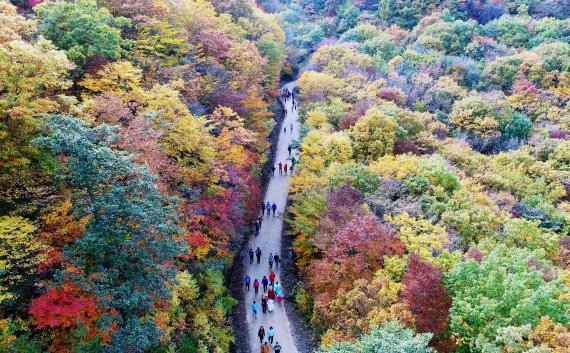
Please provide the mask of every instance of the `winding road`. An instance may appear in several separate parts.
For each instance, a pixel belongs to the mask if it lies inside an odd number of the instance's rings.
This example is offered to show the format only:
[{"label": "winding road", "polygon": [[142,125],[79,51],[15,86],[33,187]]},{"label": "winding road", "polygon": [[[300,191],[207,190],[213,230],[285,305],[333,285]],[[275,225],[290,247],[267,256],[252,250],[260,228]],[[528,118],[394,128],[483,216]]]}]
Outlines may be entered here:
[{"label": "winding road", "polygon": [[[276,170],[275,175],[271,177],[264,200],[277,205],[276,216],[264,214],[259,235],[251,237],[248,247],[254,250],[258,247],[262,250],[261,262],[259,265],[255,260],[251,265],[248,256],[244,260],[245,273],[251,277],[251,288],[245,295],[247,311],[246,318],[248,325],[250,344],[250,352],[257,353],[261,351],[259,342],[258,331],[261,325],[265,328],[266,336],[262,342],[267,342],[267,332],[272,325],[275,331],[274,346],[278,341],[282,348],[281,353],[298,353],[284,305],[292,305],[285,301],[280,305],[276,299],[274,311],[263,314],[261,307],[261,297],[264,287],[260,285],[259,294],[255,295],[253,283],[256,278],[261,282],[263,276],[269,276],[270,271],[268,263],[268,258],[270,253],[282,255],[281,238],[283,227],[283,214],[286,206],[289,189],[289,180],[290,170],[285,174],[279,174],[278,162],[287,163],[290,169],[291,164],[289,157],[288,146],[292,140],[299,139],[299,131],[298,112],[292,109],[292,100],[288,99],[285,104],[287,112],[280,131],[275,158],[275,164]],[[253,316],[251,306],[254,300],[260,305],[256,320]],[[276,282],[280,282],[280,271],[273,266],[276,277]],[[284,86],[291,91],[295,86],[295,81]],[[295,150],[290,154],[299,160]],[[293,123],[293,131],[289,130]],[[285,126],[286,132],[282,131]],[[291,293],[285,293],[286,296]]]}]

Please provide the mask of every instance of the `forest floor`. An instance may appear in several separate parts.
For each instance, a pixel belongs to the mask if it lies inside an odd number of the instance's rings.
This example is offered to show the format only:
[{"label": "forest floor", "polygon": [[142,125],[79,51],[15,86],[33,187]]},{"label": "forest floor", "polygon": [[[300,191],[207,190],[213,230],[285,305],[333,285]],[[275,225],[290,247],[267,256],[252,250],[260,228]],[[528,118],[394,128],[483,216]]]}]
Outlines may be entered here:
[{"label": "forest floor", "polygon": [[[251,237],[248,245],[244,252],[247,252],[250,248],[254,250],[258,247],[262,250],[261,263],[257,264],[255,260],[251,265],[247,256],[243,257],[245,273],[251,277],[251,288],[244,296],[246,307],[246,319],[249,336],[250,352],[255,353],[260,352],[260,347],[258,333],[260,326],[264,326],[266,333],[272,326],[275,331],[275,337],[274,344],[279,341],[283,353],[295,353],[306,350],[296,348],[296,342],[294,338],[290,321],[284,306],[293,305],[293,303],[288,303],[287,299],[291,298],[290,293],[284,293],[286,300],[280,304],[275,299],[275,309],[270,313],[262,314],[261,305],[261,297],[263,290],[261,285],[258,295],[254,294],[253,282],[256,278],[261,282],[263,276],[269,276],[270,271],[268,263],[268,257],[270,253],[283,255],[281,238],[283,229],[283,216],[287,202],[290,170],[285,174],[279,174],[277,166],[278,162],[287,163],[290,167],[289,154],[287,148],[293,140],[298,140],[300,127],[297,111],[292,110],[292,102],[290,98],[285,103],[287,113],[282,124],[275,154],[275,165],[277,169],[274,176],[270,178],[264,201],[277,204],[277,211],[275,216],[265,214],[259,235]],[[280,269],[273,268],[276,275],[276,282],[281,282],[281,268],[286,268],[293,265],[284,261],[280,265]],[[254,300],[259,304],[258,319],[253,318],[253,314],[250,307]],[[291,91],[294,87],[294,82],[286,85]],[[298,159],[295,149],[292,153]],[[293,132],[289,129],[293,123]],[[267,342],[267,335],[263,341]]]}]

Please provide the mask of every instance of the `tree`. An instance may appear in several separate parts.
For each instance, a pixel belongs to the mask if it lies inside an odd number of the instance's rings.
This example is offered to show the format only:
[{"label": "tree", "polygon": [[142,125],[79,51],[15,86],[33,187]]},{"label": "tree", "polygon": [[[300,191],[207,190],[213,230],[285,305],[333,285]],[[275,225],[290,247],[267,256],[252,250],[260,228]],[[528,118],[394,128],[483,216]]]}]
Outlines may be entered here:
[{"label": "tree", "polygon": [[449,291],[453,301],[450,311],[450,330],[457,338],[460,349],[468,349],[472,351],[490,350],[499,350],[497,339],[500,329],[521,327],[529,324],[536,327],[541,316],[549,316],[554,322],[565,323],[570,319],[567,309],[570,304],[569,289],[558,279],[546,282],[543,272],[529,265],[533,254],[518,248],[499,245],[479,263],[473,260],[468,260],[460,264],[444,275],[444,282]]},{"label": "tree", "polygon": [[350,161],[352,157],[353,153],[350,139],[346,133],[342,132],[338,132],[333,134],[332,134],[325,140],[323,148],[324,148],[324,152],[325,162],[328,164],[335,162],[340,163],[346,163]]},{"label": "tree", "polygon": [[63,284],[61,288],[51,288],[43,295],[33,300],[30,306],[30,313],[33,317],[35,326],[39,329],[50,329],[53,333],[53,339],[49,347],[51,352],[67,352],[71,353],[80,350],[91,351],[85,348],[91,345],[105,345],[109,343],[111,335],[116,328],[116,323],[109,327],[98,327],[98,321],[105,314],[105,310],[97,304],[98,300],[93,293],[87,292],[72,284]]},{"label": "tree", "polygon": [[14,217],[4,216],[0,218],[0,302],[4,308],[12,307],[21,300],[20,296],[24,295],[27,296],[30,289],[33,284],[32,276],[35,272],[38,264],[46,258],[42,254],[43,247],[41,243],[37,242],[36,235],[37,228],[26,219],[21,217]]},{"label": "tree", "polygon": [[410,353],[435,353],[434,349],[427,347],[431,338],[431,334],[420,334],[416,335],[413,330],[404,328],[400,323],[394,321],[384,323],[379,327],[375,327],[367,334],[363,336],[354,344],[348,343],[335,343],[329,348],[322,348],[317,352],[322,353],[399,353],[403,352]]},{"label": "tree", "polygon": [[459,55],[464,53],[466,47],[471,41],[473,37],[480,34],[480,27],[474,20],[465,21],[457,20],[451,23],[443,21],[439,21],[425,29],[425,31],[418,37],[417,42],[427,47],[427,48],[441,51],[449,55]]},{"label": "tree", "polygon": [[68,80],[68,71],[74,67],[67,58],[64,52],[60,51],[49,41],[41,37],[36,40],[29,39],[35,28],[35,23],[24,18],[17,14],[16,8],[4,0],[0,5],[0,14],[3,18],[0,33],[0,80],[2,87],[0,97],[0,143],[3,147],[0,153],[0,173],[16,173],[37,160],[40,152],[28,144],[36,132],[36,116],[57,111],[61,107],[56,96],[72,86],[72,82]]},{"label": "tree", "polygon": [[451,111],[450,116],[451,121],[460,128],[464,130],[476,132],[484,136],[490,136],[499,129],[499,124],[495,118],[495,114],[492,105],[480,97],[476,96],[470,96],[455,102]]},{"label": "tree", "polygon": [[349,131],[349,135],[353,143],[353,147],[355,158],[359,161],[372,161],[382,156],[392,154],[395,138],[397,123],[394,118],[386,115],[377,109],[372,107]]},{"label": "tree", "polygon": [[418,332],[423,333],[429,332],[433,333],[434,337],[438,338],[446,327],[451,305],[451,300],[448,294],[448,290],[442,285],[442,273],[440,269],[435,268],[428,262],[422,261],[420,256],[413,254],[408,260],[407,267],[407,271],[402,280],[403,288],[399,294],[399,300],[408,307],[414,317],[416,326]]},{"label": "tree", "polygon": [[437,225],[432,222],[421,217],[417,218],[411,217],[407,212],[403,212],[395,216],[385,215],[386,221],[398,231],[399,238],[405,244],[407,253],[420,255],[421,259],[437,266],[440,264],[437,258],[441,253],[450,253],[446,248],[448,244],[447,233],[445,228]]},{"label": "tree", "polygon": [[332,236],[329,247],[322,253],[322,258],[311,263],[307,271],[309,275],[309,282],[312,292],[316,294],[315,298],[326,303],[330,301],[340,289],[349,289],[357,278],[367,279],[383,265],[384,257],[401,256],[404,250],[404,246],[387,227],[382,224],[373,215],[369,215],[356,218],[347,223],[344,228]]},{"label": "tree", "polygon": [[57,277],[60,281],[70,279],[98,300],[98,304],[110,317],[104,316],[108,327],[109,321],[116,323],[118,327],[109,344],[109,351],[121,351],[142,352],[149,346],[156,345],[161,334],[151,317],[155,307],[170,297],[170,284],[175,276],[171,263],[183,249],[175,240],[181,233],[177,225],[177,215],[175,211],[175,199],[161,195],[155,185],[156,179],[152,177],[146,168],[136,165],[134,156],[112,149],[119,138],[111,127],[101,125],[92,129],[87,128],[81,120],[67,116],[56,115],[49,118],[47,125],[52,132],[51,136],[37,139],[37,144],[49,147],[56,154],[66,156],[67,184],[74,189],[74,210],[79,217],[91,216],[85,227],[85,234],[67,247],[64,259],[68,264]]},{"label": "tree", "polygon": [[125,50],[131,46],[131,42],[121,37],[121,30],[131,25],[131,21],[123,17],[113,17],[107,9],[98,7],[95,0],[79,0],[72,2],[63,1],[51,2],[45,2],[33,8],[34,9],[41,33],[58,47],[66,51],[70,59],[82,68],[93,63],[97,59],[117,60],[125,55]]}]

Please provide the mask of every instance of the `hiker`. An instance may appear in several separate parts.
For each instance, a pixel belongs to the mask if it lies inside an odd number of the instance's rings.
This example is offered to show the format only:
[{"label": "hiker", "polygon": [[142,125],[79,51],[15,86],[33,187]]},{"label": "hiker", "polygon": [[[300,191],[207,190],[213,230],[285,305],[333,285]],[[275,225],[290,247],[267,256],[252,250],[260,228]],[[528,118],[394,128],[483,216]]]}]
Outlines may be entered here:
[{"label": "hiker", "polygon": [[261,353],[270,353],[270,347],[267,343],[266,341],[261,347]]},{"label": "hiker", "polygon": [[274,289],[272,288],[270,288],[267,293],[268,297],[269,298],[273,300],[276,298],[276,294]]},{"label": "hiker", "polygon": [[291,155],[292,149],[291,145],[288,145],[288,149],[289,155]]},{"label": "hiker", "polygon": [[268,261],[270,269],[272,269],[273,264],[274,260],[273,254],[271,252],[268,258]]},{"label": "hiker", "polygon": [[250,289],[250,285],[251,279],[249,275],[246,275],[244,279],[244,283],[245,287],[247,290],[248,292]]},{"label": "hiker", "polygon": [[267,313],[267,298],[264,294],[262,297],[262,311],[264,314]]},{"label": "hiker", "polygon": [[272,206],[271,207],[271,208],[273,212],[273,216],[275,217],[275,215],[277,208],[277,206],[274,202]]},{"label": "hiker", "polygon": [[290,130],[292,133],[293,129],[293,123],[291,123],[290,126]]},{"label": "hiker", "polygon": [[268,312],[272,312],[274,309],[274,300],[270,298],[268,298],[267,301],[267,308]]},{"label": "hiker", "polygon": [[266,205],[267,213],[268,216],[270,213],[270,209],[271,205],[269,201],[268,201]]},{"label": "hiker", "polygon": [[252,264],[254,259],[254,253],[253,249],[250,248],[249,253],[250,264]]},{"label": "hiker", "polygon": [[284,127],[284,133],[286,133],[286,127]]},{"label": "hiker", "polygon": [[253,285],[254,287],[255,295],[259,294],[258,293],[260,284],[257,278],[254,281]]},{"label": "hiker", "polygon": [[266,206],[266,204],[262,202],[261,208],[262,210],[262,216],[265,212]]},{"label": "hiker", "polygon": [[259,234],[260,226],[261,226],[259,222],[260,221],[256,219],[254,223],[255,225],[255,235],[257,236]]},{"label": "hiker", "polygon": [[258,246],[255,253],[256,255],[258,265],[260,263],[260,259],[262,254],[261,250]]},{"label": "hiker", "polygon": [[274,260],[276,268],[277,269],[279,269],[279,266],[280,258],[278,254],[275,254],[274,256]]},{"label": "hiker", "polygon": [[266,276],[264,276],[261,283],[262,283],[263,287],[263,292],[266,293],[267,291],[269,282]]},{"label": "hiker", "polygon": [[273,349],[275,352],[276,353],[281,353],[281,348],[282,350],[281,344],[280,346],[279,342],[276,342],[276,344]]},{"label": "hiker", "polygon": [[259,215],[258,220],[261,228],[261,226],[263,222],[263,218],[264,217],[260,216]]},{"label": "hiker", "polygon": [[256,319],[257,319],[257,315],[258,305],[255,300],[254,302],[253,300],[253,304],[251,305],[251,309],[253,313],[253,317]]},{"label": "hiker", "polygon": [[276,282],[275,285],[275,291],[276,295],[282,294],[282,288],[280,284],[278,283],[280,282]]},{"label": "hiker", "polygon": [[292,157],[291,158],[291,172],[293,172],[293,169],[297,161],[294,156]]},{"label": "hiker", "polygon": [[271,325],[267,333],[269,343],[272,345],[274,340],[275,332],[272,326]]},{"label": "hiker", "polygon": [[272,166],[272,173],[273,177],[275,174],[275,170],[276,170],[275,166]]},{"label": "hiker", "polygon": [[278,165],[279,170],[279,174],[282,174],[282,170],[283,166],[282,162],[279,162]]},{"label": "hiker", "polygon": [[288,165],[285,163],[284,168],[284,174],[287,174]]},{"label": "hiker", "polygon": [[274,284],[276,275],[275,274],[272,270],[269,275],[270,284],[273,286]]},{"label": "hiker", "polygon": [[263,341],[264,336],[265,338],[265,330],[263,326],[262,325],[258,331],[258,336],[260,339],[260,343],[264,342]]}]

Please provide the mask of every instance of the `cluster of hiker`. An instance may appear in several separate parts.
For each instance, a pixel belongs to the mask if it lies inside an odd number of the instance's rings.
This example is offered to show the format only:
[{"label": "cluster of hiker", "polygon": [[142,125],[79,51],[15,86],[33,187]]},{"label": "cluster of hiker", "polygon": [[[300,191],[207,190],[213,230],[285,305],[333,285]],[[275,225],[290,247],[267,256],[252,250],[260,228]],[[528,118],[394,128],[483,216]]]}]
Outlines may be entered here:
[{"label": "cluster of hiker", "polygon": [[[260,282],[256,277],[253,281],[250,276],[246,274],[244,280],[244,286],[245,290],[250,291],[252,282],[256,297],[259,293],[260,286],[262,287],[261,304],[261,309],[263,314],[271,313],[275,308],[274,302],[276,299],[279,304],[283,303],[284,296],[282,287],[276,280],[276,275],[273,269],[273,265],[278,270],[281,259],[278,254],[270,253],[268,257],[269,275],[264,275]],[[273,349],[276,353],[281,353],[281,347],[277,341],[274,347],[273,342],[275,334],[273,327],[268,330],[267,335],[269,343],[262,344],[265,336],[265,330],[262,325],[258,331],[261,347],[261,352],[268,352],[272,345]],[[261,263],[262,251],[258,246],[255,251],[250,247],[249,254],[250,265],[254,263],[254,256],[257,264]],[[258,318],[259,305],[255,299],[251,306],[254,319]]]}]

